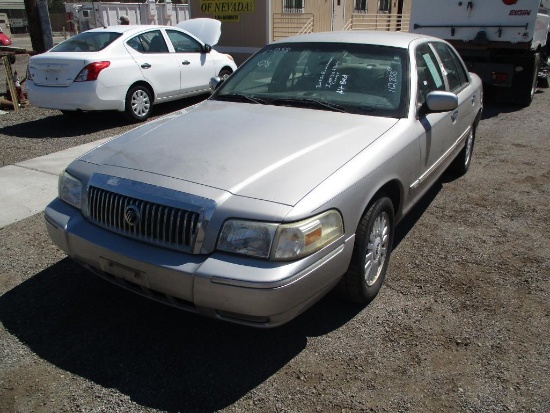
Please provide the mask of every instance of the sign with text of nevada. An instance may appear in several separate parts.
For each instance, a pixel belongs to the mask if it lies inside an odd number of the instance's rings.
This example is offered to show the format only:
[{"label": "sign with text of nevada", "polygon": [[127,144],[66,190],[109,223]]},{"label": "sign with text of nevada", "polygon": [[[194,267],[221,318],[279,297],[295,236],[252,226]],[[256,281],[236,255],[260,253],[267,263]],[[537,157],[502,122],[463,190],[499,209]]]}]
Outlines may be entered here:
[{"label": "sign with text of nevada", "polygon": [[225,22],[239,22],[241,13],[245,13],[254,12],[254,6],[255,0],[201,0],[200,5],[200,11],[203,13],[213,14],[215,19]]}]

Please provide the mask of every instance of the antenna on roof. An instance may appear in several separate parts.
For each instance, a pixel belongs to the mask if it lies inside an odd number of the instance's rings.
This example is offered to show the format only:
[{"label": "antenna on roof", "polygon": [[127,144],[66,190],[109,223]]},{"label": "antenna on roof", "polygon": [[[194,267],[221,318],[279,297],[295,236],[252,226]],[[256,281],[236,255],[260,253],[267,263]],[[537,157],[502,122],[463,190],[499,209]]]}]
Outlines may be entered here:
[{"label": "antenna on roof", "polygon": [[102,21],[99,17],[96,17],[96,20],[105,30],[107,27]]}]

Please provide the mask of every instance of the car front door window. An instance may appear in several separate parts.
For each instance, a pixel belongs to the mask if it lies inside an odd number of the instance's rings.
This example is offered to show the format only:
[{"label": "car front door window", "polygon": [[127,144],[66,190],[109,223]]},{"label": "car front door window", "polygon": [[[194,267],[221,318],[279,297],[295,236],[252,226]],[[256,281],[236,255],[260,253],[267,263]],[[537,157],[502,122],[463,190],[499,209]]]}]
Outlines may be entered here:
[{"label": "car front door window", "polygon": [[173,46],[176,53],[200,53],[203,49],[200,43],[199,43],[194,39],[178,31],[172,30],[167,30],[167,34]]},{"label": "car front door window", "polygon": [[430,92],[438,90],[445,91],[445,85],[443,75],[435,55],[427,43],[423,45],[419,46],[416,52],[416,57],[418,81],[418,89],[417,100],[419,105],[422,105],[425,101],[427,94]]}]

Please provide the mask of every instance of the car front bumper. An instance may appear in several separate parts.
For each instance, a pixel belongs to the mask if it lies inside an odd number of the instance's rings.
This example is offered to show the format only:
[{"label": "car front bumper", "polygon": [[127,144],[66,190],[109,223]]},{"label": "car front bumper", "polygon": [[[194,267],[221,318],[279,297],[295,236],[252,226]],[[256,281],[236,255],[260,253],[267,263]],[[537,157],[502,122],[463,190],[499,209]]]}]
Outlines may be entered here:
[{"label": "car front bumper", "polygon": [[220,253],[205,255],[193,255],[169,250],[146,244],[117,235],[91,224],[78,210],[56,198],[45,210],[45,217],[48,233],[55,244],[77,262],[98,275],[123,287],[155,300],[189,311],[220,319],[261,328],[274,327],[288,322],[313,304],[333,288],[347,268],[353,248],[353,240],[334,245],[304,259],[291,262],[272,262]]}]

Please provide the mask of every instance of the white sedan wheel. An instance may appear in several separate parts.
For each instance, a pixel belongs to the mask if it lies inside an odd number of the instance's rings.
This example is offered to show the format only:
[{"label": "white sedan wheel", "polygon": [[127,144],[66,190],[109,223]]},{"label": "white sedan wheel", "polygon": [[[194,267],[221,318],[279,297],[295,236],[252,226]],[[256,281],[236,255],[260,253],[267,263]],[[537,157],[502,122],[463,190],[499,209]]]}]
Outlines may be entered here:
[{"label": "white sedan wheel", "polygon": [[126,101],[126,109],[125,114],[128,119],[134,122],[138,122],[145,121],[150,116],[152,109],[152,102],[150,90],[142,86],[135,86],[128,91]]}]

